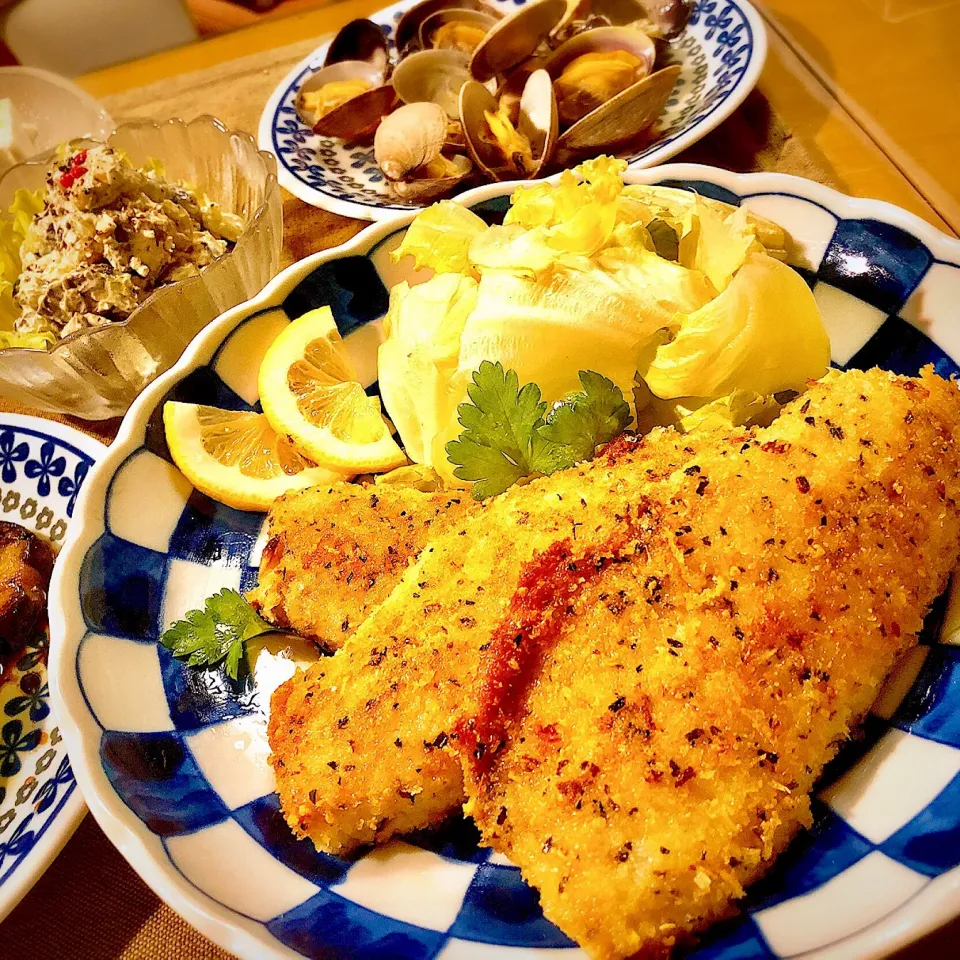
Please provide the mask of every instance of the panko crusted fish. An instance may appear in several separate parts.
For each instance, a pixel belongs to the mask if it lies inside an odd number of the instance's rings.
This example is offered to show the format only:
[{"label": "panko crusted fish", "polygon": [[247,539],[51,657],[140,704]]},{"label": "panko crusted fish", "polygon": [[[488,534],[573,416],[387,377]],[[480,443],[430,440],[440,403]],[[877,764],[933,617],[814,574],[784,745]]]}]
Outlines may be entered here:
[{"label": "panko crusted fish", "polygon": [[898,655],[915,643],[923,615],[944,584],[960,550],[960,459],[951,438],[960,413],[960,391],[928,372],[916,380],[873,371],[831,374],[788,408],[770,428],[688,436],[662,429],[639,441],[620,440],[595,462],[511,490],[432,537],[397,586],[339,651],[280,687],[274,697],[270,736],[281,802],[290,827],[325,850],[340,851],[438,821],[467,801],[486,841],[510,856],[540,891],[545,913],[596,957],[658,956],[723,914],[809,819],[809,790],[821,770],[866,711]]},{"label": "panko crusted fish", "polygon": [[248,599],[265,619],[281,628],[292,629],[330,651],[336,650],[389,593],[430,536],[473,503],[467,493],[424,493],[408,487],[339,483],[302,490],[278,499],[270,511],[267,543],[262,556],[257,586],[248,594]]},{"label": "panko crusted fish", "polygon": [[464,735],[452,741],[464,760],[467,806],[487,843],[508,856],[539,891],[545,914],[596,958],[663,956],[729,910],[810,818],[810,792],[821,771],[868,710],[898,657],[915,644],[925,612],[944,586],[960,552],[960,453],[952,442],[960,404],[957,386],[930,375],[912,381],[875,373],[847,373],[815,388],[770,429],[717,440],[687,437],[681,467],[657,439],[638,444],[639,462],[671,473],[647,488],[629,555],[617,545],[583,552],[571,538],[534,559],[523,574],[530,587],[518,593],[480,663],[477,704],[458,721]]}]

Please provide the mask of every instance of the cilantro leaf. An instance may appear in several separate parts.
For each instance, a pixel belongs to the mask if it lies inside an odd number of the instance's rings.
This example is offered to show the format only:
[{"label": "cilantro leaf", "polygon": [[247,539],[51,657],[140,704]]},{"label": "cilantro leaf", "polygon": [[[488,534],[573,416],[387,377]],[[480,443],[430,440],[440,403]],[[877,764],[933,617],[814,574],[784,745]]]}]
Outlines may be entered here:
[{"label": "cilantro leaf", "polygon": [[207,599],[203,610],[194,610],[172,625],[161,637],[161,643],[190,667],[209,667],[224,661],[227,674],[237,680],[244,655],[244,643],[275,628],[266,623],[236,590],[225,589]]},{"label": "cilantro leaf", "polygon": [[675,229],[662,219],[654,218],[648,223],[646,228],[653,240],[655,251],[662,258],[672,261],[678,261],[679,255],[679,238]]},{"label": "cilantro leaf", "polygon": [[632,420],[632,415],[620,389],[610,380],[593,371],[580,371],[579,378],[584,392],[574,394],[551,410],[540,432],[545,439],[563,450],[572,464],[593,458],[597,447],[608,442],[623,433]]},{"label": "cilantro leaf", "polygon": [[593,456],[597,446],[622,433],[632,418],[620,390],[608,379],[590,371],[580,372],[580,380],[585,392],[575,394],[559,405],[545,417],[547,407],[536,384],[529,383],[520,388],[516,371],[504,369],[501,363],[484,361],[473,375],[473,384],[467,389],[470,402],[459,405],[458,416],[463,429],[458,439],[447,443],[446,451],[456,477],[473,483],[472,496],[479,500],[501,493],[517,482],[536,474],[548,475]]},{"label": "cilantro leaf", "polygon": [[467,391],[471,402],[458,406],[458,419],[464,429],[457,440],[450,441],[446,446],[447,457],[457,468],[453,474],[460,479],[474,482],[473,497],[479,501],[502,492],[518,481],[551,465],[547,446],[538,434],[546,409],[539,387],[531,382],[520,389],[516,371],[506,371],[500,362],[483,361],[473,375],[473,382]]}]

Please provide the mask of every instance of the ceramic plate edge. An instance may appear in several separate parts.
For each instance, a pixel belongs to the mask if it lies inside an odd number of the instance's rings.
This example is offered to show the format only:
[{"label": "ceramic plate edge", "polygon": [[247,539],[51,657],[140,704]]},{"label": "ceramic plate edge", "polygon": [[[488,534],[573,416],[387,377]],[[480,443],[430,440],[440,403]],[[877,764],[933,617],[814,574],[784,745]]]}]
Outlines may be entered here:
[{"label": "ceramic plate edge", "polygon": [[[31,850],[17,866],[6,883],[0,889],[0,921],[6,918],[29,892],[55,859],[74,833],[88,811],[78,782],[69,798]],[[66,424],[40,417],[9,412],[0,414],[0,425],[22,426],[62,439],[93,458],[95,464],[99,462],[107,446],[97,439]],[[54,704],[50,716],[55,719],[54,725],[62,727],[59,711]],[[50,596],[54,595],[51,582]]]},{"label": "ceramic plate edge", "polygon": [[[174,383],[211,356],[224,336],[250,314],[280,305],[283,291],[295,285],[322,263],[344,256],[361,254],[415,217],[415,211],[392,214],[389,222],[373,223],[345,244],[312,255],[283,270],[255,297],[226,312],[196,337],[175,366],[151,384],[136,400],[123,420],[117,439],[92,472],[78,498],[75,516],[84,518],[80,531],[64,553],[52,579],[50,684],[51,698],[59,715],[93,724],[76,683],[66,690],[62,676],[72,676],[73,660],[66,657],[66,584],[76,584],[82,559],[95,538],[88,530],[91,510],[99,508],[92,520],[98,535],[102,522],[104,496],[115,471],[145,437],[145,415]],[[143,836],[144,826],[113,791],[95,755],[91,758],[77,723],[63,729],[77,781],[97,822],[134,869],[159,897],[219,946],[251,960],[303,960],[300,956],[276,941],[267,948],[258,933],[263,927],[227,911],[173,870],[161,868]],[[887,202],[850,197],[816,182],[786,174],[761,173],[738,174],[699,164],[671,164],[652,169],[630,169],[629,182],[646,183],[667,179],[707,181],[746,197],[766,193],[782,193],[807,199],[845,218],[872,218],[901,227],[917,235],[939,259],[950,259],[960,264],[960,240],[950,238],[918,216]],[[960,872],[958,868],[942,876],[933,897],[922,894],[846,944],[863,946],[857,960],[878,960],[898,948],[916,940],[960,914]],[[467,205],[511,192],[516,183],[497,183],[480,186],[456,197]],[[901,913],[912,918],[909,923],[895,923]],[[805,955],[811,960],[827,953],[820,951]]]}]

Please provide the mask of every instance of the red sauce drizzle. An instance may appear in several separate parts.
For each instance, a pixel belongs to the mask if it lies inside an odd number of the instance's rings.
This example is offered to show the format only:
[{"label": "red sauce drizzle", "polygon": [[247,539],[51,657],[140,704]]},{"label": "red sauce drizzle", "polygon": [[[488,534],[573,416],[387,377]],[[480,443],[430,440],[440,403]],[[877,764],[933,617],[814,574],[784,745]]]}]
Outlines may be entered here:
[{"label": "red sauce drizzle", "polygon": [[627,545],[636,540],[636,523],[627,515],[622,532],[579,558],[574,558],[572,541],[568,539],[554,543],[546,550],[535,555],[522,571],[507,614],[494,631],[481,666],[477,712],[474,717],[459,717],[454,728],[464,756],[469,758],[476,779],[487,772],[506,743],[511,723],[519,717],[528,690],[539,674],[543,656],[559,636],[570,605],[581,588],[618,559]]}]

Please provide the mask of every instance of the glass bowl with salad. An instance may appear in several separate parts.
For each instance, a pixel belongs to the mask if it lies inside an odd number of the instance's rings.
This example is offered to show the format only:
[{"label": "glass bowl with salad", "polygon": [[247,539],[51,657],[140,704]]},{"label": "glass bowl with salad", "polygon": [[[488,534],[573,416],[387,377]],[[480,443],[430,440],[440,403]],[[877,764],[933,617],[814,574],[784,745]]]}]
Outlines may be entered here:
[{"label": "glass bowl with salad", "polygon": [[282,211],[274,157],[258,150],[251,136],[229,130],[209,115],[192,121],[136,121],[122,124],[105,142],[75,141],[10,169],[0,180],[0,395],[42,410],[99,420],[122,415],[139,392],[177,360],[189,342],[213,318],[257,293],[278,271],[282,238]]}]

